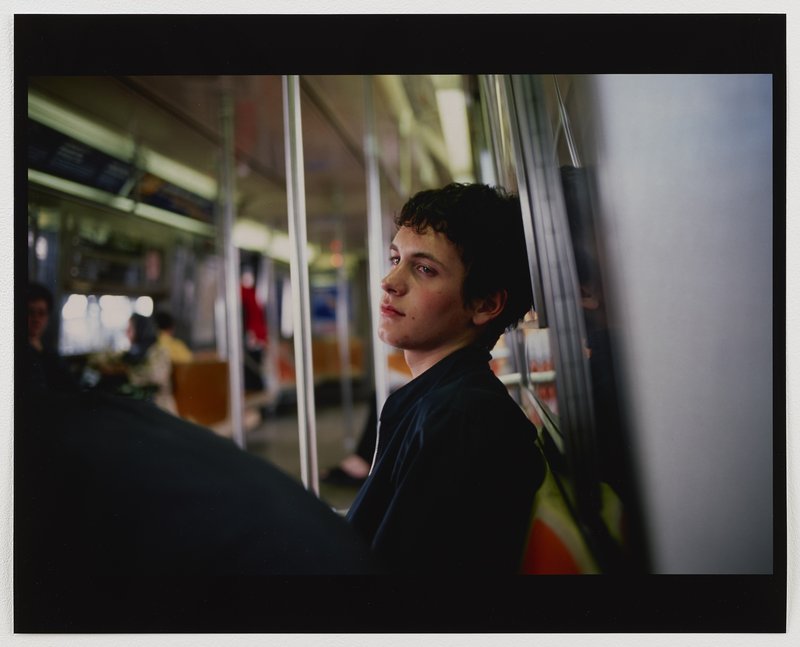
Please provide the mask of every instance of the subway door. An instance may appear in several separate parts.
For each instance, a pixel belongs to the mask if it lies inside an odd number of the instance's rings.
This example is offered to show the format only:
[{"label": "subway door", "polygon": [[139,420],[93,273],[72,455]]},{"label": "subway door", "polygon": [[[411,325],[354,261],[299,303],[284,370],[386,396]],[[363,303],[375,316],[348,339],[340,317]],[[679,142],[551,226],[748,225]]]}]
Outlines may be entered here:
[{"label": "subway door", "polygon": [[772,78],[764,75],[699,75],[633,76],[578,77],[572,100],[580,117],[582,148],[594,173],[609,310],[621,362],[626,414],[630,429],[655,573],[770,574],[773,568],[773,235]]}]

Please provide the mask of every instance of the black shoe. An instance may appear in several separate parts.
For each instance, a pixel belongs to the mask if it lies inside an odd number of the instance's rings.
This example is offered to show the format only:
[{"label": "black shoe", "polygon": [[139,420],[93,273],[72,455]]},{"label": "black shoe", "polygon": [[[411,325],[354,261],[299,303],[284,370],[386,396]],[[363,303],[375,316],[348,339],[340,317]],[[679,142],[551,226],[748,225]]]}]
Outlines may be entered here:
[{"label": "black shoe", "polygon": [[360,488],[366,480],[366,478],[361,478],[355,477],[349,474],[339,467],[331,468],[326,475],[321,478],[321,482],[332,485]]}]

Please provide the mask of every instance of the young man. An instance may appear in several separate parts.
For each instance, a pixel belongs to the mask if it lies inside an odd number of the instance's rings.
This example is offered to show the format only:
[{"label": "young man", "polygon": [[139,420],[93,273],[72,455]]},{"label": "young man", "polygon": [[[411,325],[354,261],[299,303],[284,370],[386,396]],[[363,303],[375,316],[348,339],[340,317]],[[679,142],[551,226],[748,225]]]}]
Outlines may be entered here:
[{"label": "young man", "polygon": [[350,509],[348,519],[367,541],[389,571],[401,573],[518,573],[530,521],[534,496],[544,477],[544,462],[535,443],[535,429],[489,368],[490,351],[505,328],[515,325],[533,305],[519,202],[498,189],[480,185],[451,184],[442,189],[419,192],[405,205],[395,221],[398,230],[390,247],[391,270],[381,283],[384,294],[380,309],[379,336],[386,343],[402,349],[414,379],[389,397],[381,413],[377,456],[373,470]]}]

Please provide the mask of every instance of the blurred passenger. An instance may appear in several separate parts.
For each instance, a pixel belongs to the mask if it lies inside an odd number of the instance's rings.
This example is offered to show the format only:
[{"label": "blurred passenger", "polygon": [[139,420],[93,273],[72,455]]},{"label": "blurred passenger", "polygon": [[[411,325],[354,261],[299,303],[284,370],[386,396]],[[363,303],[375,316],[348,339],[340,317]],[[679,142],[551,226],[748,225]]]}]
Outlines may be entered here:
[{"label": "blurred passenger", "polygon": [[255,279],[252,270],[248,269],[242,273],[240,289],[243,319],[244,341],[244,374],[245,390],[250,391],[259,391],[265,388],[262,366],[264,350],[267,346],[267,325],[263,306],[259,301],[256,294]]},{"label": "blurred passenger", "polygon": [[378,419],[377,414],[377,403],[375,393],[369,397],[369,410],[366,422],[361,432],[355,452],[344,457],[337,466],[329,469],[321,475],[322,482],[332,485],[348,487],[361,487],[367,479],[373,458],[376,440]]},{"label": "blurred passenger", "polygon": [[157,334],[154,319],[138,314],[133,314],[129,322],[128,335],[131,341],[131,347],[126,356],[128,385],[134,389],[143,389],[145,393],[149,394],[156,405],[169,412],[177,415],[177,410],[172,391],[172,365],[169,349],[157,343]]},{"label": "blurred passenger", "polygon": [[127,334],[130,341],[130,349],[121,355],[101,355],[94,358],[92,362],[102,375],[101,389],[134,398],[151,401],[164,410],[177,415],[177,410],[172,389],[172,363],[168,349],[157,343],[157,332],[153,318],[134,313],[129,320]]},{"label": "blurred passenger", "polygon": [[402,350],[414,379],[388,397],[381,413],[376,464],[348,512],[348,519],[391,571],[401,573],[519,573],[527,538],[535,494],[544,479],[545,463],[536,443],[536,430],[489,367],[490,350],[505,329],[516,325],[531,307],[532,300],[519,200],[498,189],[480,185],[451,184],[442,189],[420,192],[410,199],[395,220],[397,230],[390,248],[391,272],[382,280],[383,297],[378,335],[384,342]]},{"label": "blurred passenger", "polygon": [[38,283],[30,283],[27,287],[26,299],[28,347],[26,368],[29,376],[29,386],[36,391],[51,389],[74,391],[78,389],[78,382],[72,375],[63,360],[56,351],[46,345],[44,339],[53,307],[53,297],[51,292],[44,286]]},{"label": "blurred passenger", "polygon": [[175,325],[175,321],[171,314],[165,311],[160,311],[155,314],[155,324],[158,329],[157,344],[166,349],[172,363],[183,363],[192,361],[193,357],[192,352],[184,342],[178,338],[174,336]]},{"label": "blurred passenger", "polygon": [[128,337],[130,344],[129,350],[125,353],[125,358],[127,363],[134,365],[141,363],[146,357],[151,348],[157,342],[157,331],[154,319],[137,313],[134,313],[129,320],[126,333]]},{"label": "blurred passenger", "polygon": [[[332,485],[360,488],[366,480],[373,462],[377,435],[378,418],[376,394],[373,392],[368,399],[369,405],[367,420],[361,432],[355,452],[344,457],[338,465],[323,472],[321,476],[322,482]],[[390,394],[408,382],[411,376],[403,356],[393,351],[388,357],[389,371],[389,390]]]}]

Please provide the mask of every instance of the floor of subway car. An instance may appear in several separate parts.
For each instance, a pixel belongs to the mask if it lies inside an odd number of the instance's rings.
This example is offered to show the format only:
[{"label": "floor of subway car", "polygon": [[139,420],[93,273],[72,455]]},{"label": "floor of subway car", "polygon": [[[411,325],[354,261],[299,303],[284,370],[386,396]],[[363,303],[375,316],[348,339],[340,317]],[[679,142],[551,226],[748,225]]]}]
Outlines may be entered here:
[{"label": "floor of subway car", "polygon": [[[301,474],[297,410],[293,408],[266,416],[259,425],[247,434],[246,443],[248,451],[267,460],[300,482]],[[317,456],[318,468],[322,472],[337,465],[350,452],[349,447],[357,443],[368,414],[368,405],[363,402],[356,402],[353,407],[349,433],[344,407],[331,405],[316,408]],[[320,498],[333,508],[342,511],[348,509],[357,492],[356,488],[328,484],[320,481]]]}]

